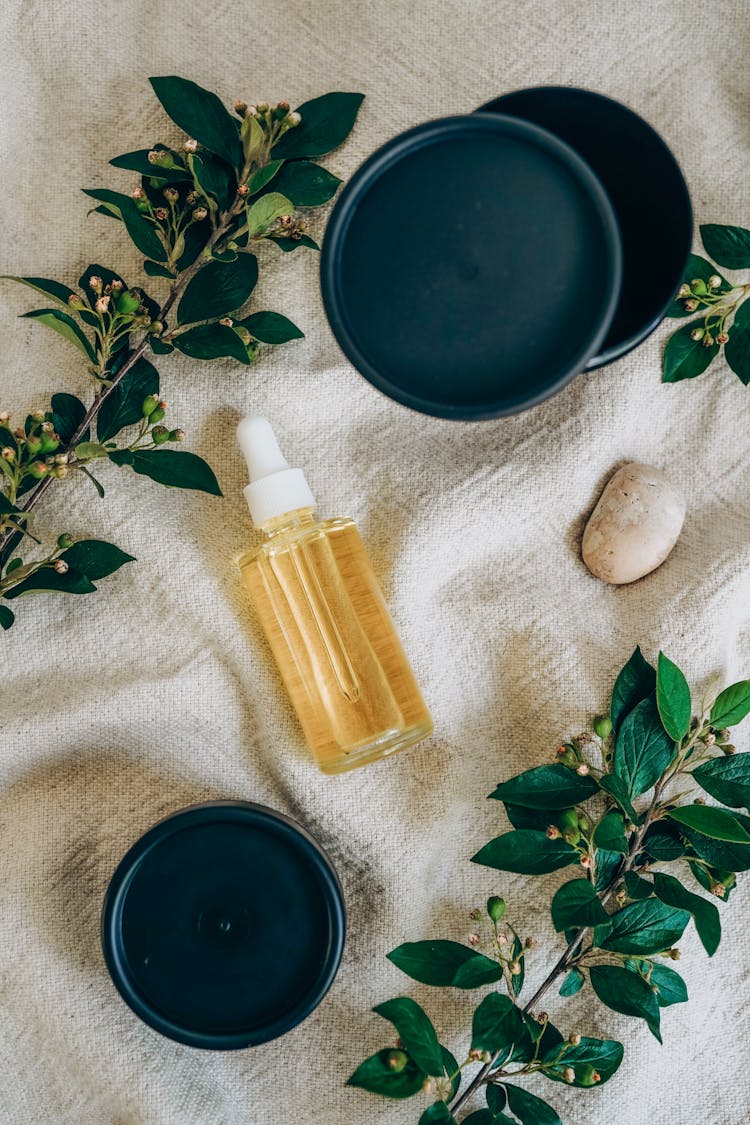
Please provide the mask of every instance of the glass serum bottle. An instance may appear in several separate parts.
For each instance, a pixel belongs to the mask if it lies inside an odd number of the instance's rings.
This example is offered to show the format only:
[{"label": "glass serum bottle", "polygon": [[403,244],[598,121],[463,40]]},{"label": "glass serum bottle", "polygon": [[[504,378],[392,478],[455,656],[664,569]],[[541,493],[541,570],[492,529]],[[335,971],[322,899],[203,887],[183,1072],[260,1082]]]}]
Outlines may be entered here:
[{"label": "glass serum bottle", "polygon": [[321,770],[332,775],[382,758],[416,743],[432,732],[433,724],[399,640],[357,529],[352,519],[317,520],[315,500],[302,471],[288,466],[267,419],[247,416],[238,427],[238,441],[247,461],[250,482],[244,490],[254,525],[265,536],[261,545],[238,559],[242,576],[309,744]]}]

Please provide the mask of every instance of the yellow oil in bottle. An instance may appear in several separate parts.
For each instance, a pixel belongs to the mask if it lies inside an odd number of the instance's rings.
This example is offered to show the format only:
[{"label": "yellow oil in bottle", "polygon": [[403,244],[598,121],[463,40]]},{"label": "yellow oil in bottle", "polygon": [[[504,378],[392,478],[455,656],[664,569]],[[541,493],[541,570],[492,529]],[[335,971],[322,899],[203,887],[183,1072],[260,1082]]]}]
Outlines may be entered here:
[{"label": "yellow oil in bottle", "polygon": [[410,746],[430,734],[434,727],[396,632],[355,523],[347,519],[316,521],[312,505],[275,516],[258,526],[268,536],[261,546],[238,560],[242,575],[308,742],[321,769],[328,774],[341,772],[380,758]]}]

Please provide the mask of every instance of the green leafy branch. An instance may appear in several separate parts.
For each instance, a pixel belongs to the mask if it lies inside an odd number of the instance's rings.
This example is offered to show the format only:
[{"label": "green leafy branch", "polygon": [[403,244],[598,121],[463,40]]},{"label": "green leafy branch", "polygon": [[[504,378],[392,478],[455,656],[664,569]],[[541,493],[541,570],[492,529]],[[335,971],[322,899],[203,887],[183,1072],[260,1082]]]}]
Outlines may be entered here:
[{"label": "green leafy branch", "polygon": [[[553,928],[565,936],[566,947],[528,1001],[521,1000],[528,964],[538,943],[532,936],[523,940],[506,918],[506,902],[496,895],[488,899],[485,911],[474,910],[467,942],[431,940],[402,944],[387,956],[408,977],[428,985],[469,990],[493,984],[503,990],[487,992],[473,1012],[469,1042],[461,1062],[440,1041],[428,1014],[410,997],[398,997],[373,1009],[395,1027],[397,1042],[366,1059],[349,1079],[349,1084],[394,1099],[426,1093],[432,1101],[421,1113],[418,1125],[562,1125],[555,1109],[519,1083],[538,1077],[584,1089],[602,1085],[617,1071],[625,1050],[620,1042],[560,1032],[538,1005],[552,986],[562,979],[558,994],[567,998],[589,985],[599,1001],[616,1012],[642,1019],[660,1043],[662,1010],[688,998],[684,980],[667,962],[679,959],[677,944],[691,920],[709,957],[720,945],[721,921],[715,899],[725,903],[736,883],[736,872],[750,869],[750,817],[737,810],[750,806],[750,753],[737,754],[728,730],[750,714],[750,680],[727,687],[694,718],[690,689],[681,670],[661,652],[655,669],[637,648],[615,681],[609,716],[594,720],[594,734],[583,734],[558,746],[554,762],[530,769],[499,785],[490,797],[503,803],[512,828],[483,846],[471,861],[497,870],[537,876],[572,867],[577,875],[557,889],[550,906]],[[682,787],[697,786],[722,805],[707,804],[702,796],[681,804]],[[479,1089],[487,1105],[460,1119],[458,1114]],[[675,875],[661,869],[680,864]]]},{"label": "green leafy branch", "polygon": [[[319,249],[308,233],[304,212],[330,201],[341,181],[315,160],[339,146],[352,130],[363,95],[337,92],[315,98],[293,111],[285,101],[276,105],[236,103],[232,115],[215,94],[175,76],[150,79],[155,93],[174,123],[188,134],[179,152],[162,143],[114,158],[110,164],[140,176],[130,195],[107,189],[85,189],[97,212],[122,222],[133,243],[145,256],[144,273],[167,290],[159,300],[102,265],[89,266],[75,288],[39,276],[11,278],[40,292],[55,304],[23,315],[57,332],[80,351],[96,387],[89,406],[70,394],[53,394],[49,409],[28,414],[23,424],[12,429],[8,412],[0,413],[0,597],[7,599],[27,593],[52,590],[83,593],[96,588],[69,576],[74,568],[56,548],[28,563],[16,554],[23,541],[39,542],[30,529],[32,510],[53,483],[85,476],[103,497],[104,489],[92,470],[97,463],[126,467],[161,484],[222,495],[216,477],[206,462],[195,454],[165,447],[184,438],[184,430],[163,425],[166,403],[159,397],[159,374],[147,355],[166,355],[176,350],[195,359],[231,358],[245,366],[253,363],[264,345],[276,346],[304,336],[289,318],[274,311],[243,312],[258,280],[258,245],[272,244],[286,254],[301,247]],[[14,612],[2,605],[0,623],[7,630],[14,622]],[[116,439],[124,429],[134,428],[123,443]]]},{"label": "green leafy branch", "polygon": [[706,370],[723,349],[727,364],[745,386],[750,383],[750,302],[746,301],[750,293],[750,281],[728,281],[714,263],[733,271],[750,271],[750,231],[739,227],[705,223],[700,229],[703,245],[712,261],[691,253],[686,269],[684,280],[667,314],[671,318],[694,317],[670,336],[664,350],[662,376],[663,382],[676,382],[698,376]]}]

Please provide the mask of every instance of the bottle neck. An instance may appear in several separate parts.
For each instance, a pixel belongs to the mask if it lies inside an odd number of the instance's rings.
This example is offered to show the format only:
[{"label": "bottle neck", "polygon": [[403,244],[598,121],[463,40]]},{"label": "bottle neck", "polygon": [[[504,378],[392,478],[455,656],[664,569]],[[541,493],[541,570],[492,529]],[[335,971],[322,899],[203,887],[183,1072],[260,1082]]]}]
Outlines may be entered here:
[{"label": "bottle neck", "polygon": [[306,527],[311,526],[314,522],[315,506],[308,506],[292,510],[272,518],[261,524],[256,528],[268,539]]}]

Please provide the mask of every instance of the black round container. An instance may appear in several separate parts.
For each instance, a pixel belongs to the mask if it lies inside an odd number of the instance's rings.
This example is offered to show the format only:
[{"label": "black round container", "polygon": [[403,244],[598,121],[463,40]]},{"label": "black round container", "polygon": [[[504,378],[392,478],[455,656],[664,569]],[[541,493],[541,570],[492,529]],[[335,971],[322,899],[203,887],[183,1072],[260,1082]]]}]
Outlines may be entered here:
[{"label": "black round container", "polygon": [[660,323],[683,277],[692,242],[693,222],[689,192],[677,161],[663,140],[643,118],[612,98],[584,89],[564,87],[535,87],[511,92],[481,106],[479,113],[496,112],[532,122],[558,136],[583,157],[597,175],[612,202],[621,234],[623,250],[623,277],[621,294],[614,316],[600,351],[588,360],[586,367],[594,368],[616,360],[641,343]]},{"label": "black round container", "polygon": [[333,867],[316,841],[292,820],[263,806],[239,801],[206,803],[189,807],[158,823],[136,842],[117,867],[106,894],[102,919],[102,946],[107,967],[122,998],[142,1020],[169,1038],[196,1047],[226,1051],[264,1043],[294,1028],[321,1002],[336,974],[344,944],[345,914],[341,888]]},{"label": "black round container", "polygon": [[480,113],[431,121],[394,138],[366,160],[341,192],[328,225],[320,261],[323,300],[335,336],[354,366],[374,385],[394,399],[424,413],[455,419],[483,419],[514,413],[538,402],[560,389],[601,350],[618,301],[621,273],[620,235],[610,200],[590,166],[563,141],[537,126],[510,116]]}]

